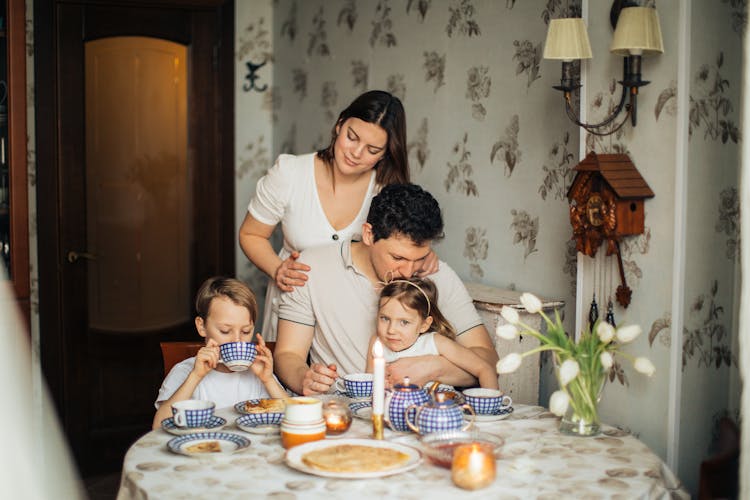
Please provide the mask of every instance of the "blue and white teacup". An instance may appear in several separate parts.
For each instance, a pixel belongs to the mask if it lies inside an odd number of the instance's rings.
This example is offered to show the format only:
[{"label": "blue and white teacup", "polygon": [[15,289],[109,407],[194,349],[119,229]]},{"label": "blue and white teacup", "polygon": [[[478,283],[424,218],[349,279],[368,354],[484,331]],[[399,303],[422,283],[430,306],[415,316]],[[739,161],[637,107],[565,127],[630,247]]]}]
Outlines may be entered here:
[{"label": "blue and white teacup", "polygon": [[472,406],[476,414],[480,414],[489,415],[496,414],[500,411],[509,407],[512,403],[512,397],[504,395],[502,391],[494,389],[484,388],[471,388],[463,391],[463,393],[466,403]]},{"label": "blue and white teacup", "polygon": [[355,373],[343,375],[340,379],[337,380],[337,387],[341,391],[341,386],[343,383],[343,391],[351,398],[367,398],[372,396],[373,384],[373,374],[369,373]]},{"label": "blue and white teacup", "polygon": [[233,371],[245,371],[252,364],[257,354],[256,344],[249,342],[231,342],[220,345],[220,352],[222,363],[228,368]]},{"label": "blue and white teacup", "polygon": [[173,416],[173,421],[176,426],[184,428],[197,428],[204,427],[211,419],[214,415],[215,405],[213,401],[191,399],[173,403],[171,408]]}]

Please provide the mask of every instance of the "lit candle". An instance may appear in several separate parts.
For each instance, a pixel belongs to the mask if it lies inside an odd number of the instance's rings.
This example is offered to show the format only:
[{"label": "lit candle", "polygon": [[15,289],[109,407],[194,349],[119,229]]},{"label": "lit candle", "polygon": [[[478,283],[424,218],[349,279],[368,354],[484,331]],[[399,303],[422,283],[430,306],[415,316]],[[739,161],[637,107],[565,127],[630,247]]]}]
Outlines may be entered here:
[{"label": "lit candle", "polygon": [[341,415],[331,414],[326,417],[326,422],[327,432],[330,434],[338,434],[347,431],[352,421],[344,419]]},{"label": "lit candle", "polygon": [[385,361],[383,355],[383,348],[381,343],[378,338],[374,343],[372,350],[373,356],[373,392],[372,413],[375,415],[382,415],[384,412],[385,375]]},{"label": "lit candle", "polygon": [[373,438],[380,440],[384,439],[383,428],[384,399],[385,397],[385,360],[383,356],[383,346],[377,338],[372,348],[373,360],[373,379],[372,412]]},{"label": "lit candle", "polygon": [[323,417],[325,421],[327,434],[332,435],[340,434],[348,430],[352,422],[352,415],[347,405],[343,404],[336,400],[332,400],[326,402],[323,406]]},{"label": "lit candle", "polygon": [[481,443],[471,443],[458,446],[455,450],[452,463],[452,479],[455,484],[462,488],[472,490],[486,487],[494,481],[496,476],[496,470],[495,457],[491,446]]}]

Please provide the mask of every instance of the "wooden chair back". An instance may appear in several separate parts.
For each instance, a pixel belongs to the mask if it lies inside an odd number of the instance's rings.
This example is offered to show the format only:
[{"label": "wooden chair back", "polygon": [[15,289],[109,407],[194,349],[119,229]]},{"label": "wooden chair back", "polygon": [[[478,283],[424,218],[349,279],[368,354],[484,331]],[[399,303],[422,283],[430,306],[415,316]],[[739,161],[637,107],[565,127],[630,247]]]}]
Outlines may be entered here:
[{"label": "wooden chair back", "polygon": [[[160,343],[163,358],[164,370],[164,375],[167,375],[174,365],[188,358],[195,356],[199,349],[205,345],[205,342],[195,341],[166,341]],[[266,346],[273,352],[275,346],[275,342],[266,342]]]},{"label": "wooden chair back", "polygon": [[186,359],[196,355],[196,354],[201,347],[205,346],[205,342],[195,341],[166,341],[160,343],[163,358],[164,370],[164,374],[167,375],[174,365]]}]

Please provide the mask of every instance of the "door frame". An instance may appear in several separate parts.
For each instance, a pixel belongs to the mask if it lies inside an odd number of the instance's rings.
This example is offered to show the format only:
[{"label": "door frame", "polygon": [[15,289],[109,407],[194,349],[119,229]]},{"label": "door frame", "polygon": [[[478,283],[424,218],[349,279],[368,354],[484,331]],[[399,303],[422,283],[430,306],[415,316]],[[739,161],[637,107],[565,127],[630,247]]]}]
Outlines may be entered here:
[{"label": "door frame", "polygon": [[[213,71],[192,71],[189,76],[188,99],[188,168],[193,190],[191,203],[194,233],[191,268],[191,286],[194,291],[203,279],[214,274],[234,275],[236,238],[234,215],[234,4],[233,0],[89,1],[56,0],[34,3],[36,158],[40,354],[42,370],[61,422],[80,467],[87,469],[86,433],[88,424],[75,417],[82,412],[75,405],[85,401],[87,298],[86,266],[70,265],[66,259],[68,250],[86,249],[86,222],[66,220],[66,214],[85,213],[85,167],[70,167],[85,164],[85,130],[84,87],[73,88],[75,81],[84,82],[84,41],[113,35],[111,10],[122,8],[122,16],[117,17],[118,35],[154,36],[189,45],[190,68],[212,67]],[[169,15],[169,26],[158,23]],[[207,45],[205,40],[218,40],[217,44]]]}]

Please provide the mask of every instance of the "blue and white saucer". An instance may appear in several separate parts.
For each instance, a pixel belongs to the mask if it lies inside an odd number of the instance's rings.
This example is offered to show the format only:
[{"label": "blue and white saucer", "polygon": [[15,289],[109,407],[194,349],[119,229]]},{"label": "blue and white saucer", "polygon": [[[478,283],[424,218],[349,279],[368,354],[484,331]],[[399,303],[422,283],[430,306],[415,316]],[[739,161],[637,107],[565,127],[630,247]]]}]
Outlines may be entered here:
[{"label": "blue and white saucer", "polygon": [[242,415],[235,420],[237,427],[243,431],[255,434],[278,434],[280,431],[280,422],[283,414],[268,413],[266,414],[246,414]]},{"label": "blue and white saucer", "polygon": [[373,396],[359,397],[353,397],[349,396],[346,392],[338,389],[334,389],[331,393],[333,396],[343,398],[350,401],[357,402],[371,402]]},{"label": "blue and white saucer", "polygon": [[207,423],[204,427],[180,427],[175,424],[173,418],[171,417],[162,420],[161,426],[163,430],[169,433],[180,436],[201,432],[216,430],[220,428],[226,424],[226,420],[218,416],[214,415]]},{"label": "blue and white saucer", "polygon": [[245,425],[237,423],[237,427],[241,430],[249,433],[262,435],[279,434],[280,432],[280,424],[251,424]]},{"label": "blue and white saucer", "polygon": [[[511,405],[506,407],[502,407],[497,411],[491,414],[476,414],[475,422],[490,422],[502,420],[506,418],[512,414],[514,409]],[[468,413],[464,413],[464,420],[470,420],[472,416]]]},{"label": "blue and white saucer", "polygon": [[354,401],[356,402],[349,403],[349,407],[352,412],[353,416],[366,420],[371,420],[372,414],[372,403],[369,401]]},{"label": "blue and white saucer", "polygon": [[167,448],[172,452],[189,456],[208,456],[220,454],[229,454],[248,447],[251,443],[250,440],[238,434],[226,432],[197,432],[173,438],[167,444]]}]

